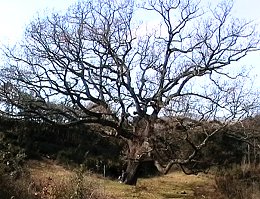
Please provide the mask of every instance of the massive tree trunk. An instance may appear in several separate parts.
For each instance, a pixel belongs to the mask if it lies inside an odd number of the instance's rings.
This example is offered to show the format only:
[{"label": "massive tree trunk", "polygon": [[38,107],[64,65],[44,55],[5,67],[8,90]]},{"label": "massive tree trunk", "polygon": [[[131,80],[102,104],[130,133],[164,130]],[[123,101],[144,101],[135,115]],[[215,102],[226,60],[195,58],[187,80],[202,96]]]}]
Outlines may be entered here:
[{"label": "massive tree trunk", "polygon": [[136,185],[138,177],[138,170],[140,165],[140,161],[128,160],[127,165],[127,167],[123,177],[123,181],[125,184],[132,185]]},{"label": "massive tree trunk", "polygon": [[135,126],[134,127],[133,132],[137,136],[133,138],[128,140],[127,162],[127,167],[122,180],[125,184],[132,185],[136,185],[138,176],[138,171],[142,162],[151,159],[150,154],[152,150],[151,144],[149,142],[149,136],[152,132],[153,128],[151,127],[153,126],[149,120],[142,119],[137,121]]}]

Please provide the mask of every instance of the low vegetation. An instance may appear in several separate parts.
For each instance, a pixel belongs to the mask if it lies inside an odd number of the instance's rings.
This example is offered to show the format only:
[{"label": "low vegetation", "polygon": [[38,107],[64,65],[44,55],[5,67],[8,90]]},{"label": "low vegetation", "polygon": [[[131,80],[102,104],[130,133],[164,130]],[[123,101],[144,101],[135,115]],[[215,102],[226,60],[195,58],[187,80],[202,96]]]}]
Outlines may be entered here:
[{"label": "low vegetation", "polygon": [[231,199],[255,199],[260,198],[260,168],[258,165],[257,167],[250,165],[244,165],[242,166],[236,166],[227,170],[222,171],[217,175],[216,176],[216,183],[218,191],[222,193],[226,198]]},{"label": "low vegetation", "polygon": [[79,168],[75,170],[67,170],[62,167],[50,162],[42,161],[29,161],[27,164],[27,172],[20,178],[15,180],[9,175],[1,175],[0,184],[0,193],[1,199],[39,199],[83,199],[87,198],[98,199],[110,199],[114,197],[108,195],[100,187],[100,183],[91,175],[85,172],[83,168]]},{"label": "low vegetation", "polygon": [[[178,198],[197,199],[205,198],[212,199],[254,199],[260,197],[260,170],[258,163],[257,140],[255,140],[255,146],[232,137],[230,133],[220,133],[209,141],[209,145],[200,154],[201,160],[215,164],[214,168],[208,174],[186,175],[180,171],[180,167],[174,167],[174,169],[170,174],[162,176],[157,173],[152,173],[151,165],[145,165],[141,173],[143,177],[138,181],[136,186],[129,186],[119,182],[117,178],[122,167],[122,163],[119,158],[116,159],[111,157],[117,153],[120,158],[120,143],[114,140],[108,141],[97,135],[87,138],[88,134],[90,130],[82,132],[77,129],[66,129],[45,125],[34,126],[38,124],[31,122],[27,125],[25,121],[20,122],[14,121],[7,121],[2,119],[0,125],[0,199],[29,199],[36,198],[53,199],[66,198],[70,199],[99,198],[108,199],[112,198],[127,199],[131,198],[150,199]],[[244,128],[248,133],[248,137],[251,136],[253,140],[257,138],[257,131],[252,132],[249,128],[260,129],[252,124],[258,124],[258,117],[246,121]],[[229,131],[239,133],[239,128],[235,126]],[[96,144],[91,144],[94,140]],[[105,173],[103,171],[105,165]],[[105,174],[106,178],[102,177]]]},{"label": "low vegetation", "polygon": [[1,199],[7,199],[11,198],[24,199],[40,198],[49,199],[89,199],[87,198],[110,199],[114,198],[123,199],[135,198],[142,199],[154,198],[158,199],[169,198],[185,198],[189,199],[202,198],[212,198],[213,195],[216,195],[214,181],[214,176],[202,174],[196,176],[194,175],[190,176],[177,171],[165,176],[159,176],[152,178],[142,178],[135,187],[120,183],[116,180],[111,180],[84,170],[84,168],[71,169],[67,169],[50,160],[38,161],[33,160],[26,163],[27,172],[19,179],[15,180],[5,175],[1,175],[0,191]]}]

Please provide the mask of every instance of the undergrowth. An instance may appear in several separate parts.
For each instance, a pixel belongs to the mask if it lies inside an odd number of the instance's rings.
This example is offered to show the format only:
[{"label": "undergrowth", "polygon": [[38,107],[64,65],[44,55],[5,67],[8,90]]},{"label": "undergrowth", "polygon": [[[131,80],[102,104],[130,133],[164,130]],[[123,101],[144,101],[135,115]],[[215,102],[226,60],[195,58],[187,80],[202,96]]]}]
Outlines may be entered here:
[{"label": "undergrowth", "polygon": [[217,187],[217,188],[226,198],[231,199],[256,199],[260,198],[260,167],[248,165],[244,165],[243,167],[239,166],[226,170],[223,170],[216,175],[215,179]]},{"label": "undergrowth", "polygon": [[26,173],[18,179],[14,179],[9,175],[2,172],[0,174],[0,193],[1,199],[56,199],[111,199],[112,197],[107,195],[100,186],[100,185],[90,180],[83,169],[80,168],[75,170],[71,176],[64,176],[64,178],[57,178],[47,177],[36,179],[32,178],[30,174]]}]

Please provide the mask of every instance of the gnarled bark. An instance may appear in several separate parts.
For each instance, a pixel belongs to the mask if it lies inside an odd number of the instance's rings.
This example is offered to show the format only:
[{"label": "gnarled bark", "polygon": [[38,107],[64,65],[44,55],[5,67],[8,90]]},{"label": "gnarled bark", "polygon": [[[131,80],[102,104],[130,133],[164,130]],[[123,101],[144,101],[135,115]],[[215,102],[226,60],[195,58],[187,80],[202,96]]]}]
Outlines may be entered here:
[{"label": "gnarled bark", "polygon": [[138,176],[138,170],[142,162],[147,160],[150,159],[152,148],[150,143],[149,142],[149,137],[150,133],[152,133],[153,129],[153,125],[150,121],[145,119],[141,119],[136,121],[133,131],[136,136],[135,138],[131,139],[128,140],[127,162],[127,167],[122,180],[125,184],[132,185],[136,185],[137,180]]},{"label": "gnarled bark", "polygon": [[136,185],[138,177],[138,171],[140,164],[140,162],[138,161],[132,160],[128,160],[127,165],[127,167],[122,180],[125,184],[132,185]]}]

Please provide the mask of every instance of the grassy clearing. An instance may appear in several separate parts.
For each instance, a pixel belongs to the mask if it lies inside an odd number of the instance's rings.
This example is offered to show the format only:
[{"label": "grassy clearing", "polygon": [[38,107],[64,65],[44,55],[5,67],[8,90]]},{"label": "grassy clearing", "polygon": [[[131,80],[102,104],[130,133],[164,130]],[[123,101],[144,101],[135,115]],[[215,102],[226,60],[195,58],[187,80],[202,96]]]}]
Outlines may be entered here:
[{"label": "grassy clearing", "polygon": [[[207,198],[207,195],[215,191],[214,186],[214,179],[206,176],[207,175],[188,176],[180,172],[175,172],[165,176],[156,177],[149,179],[140,179],[136,187],[131,187],[126,185],[120,184],[116,182],[104,180],[104,185],[107,191],[107,192],[111,194],[117,198],[126,199],[134,198],[143,199],[154,199],[177,198],[185,198],[189,199],[200,198]],[[198,196],[199,190],[203,190],[201,189],[207,190],[207,193],[199,195]]]},{"label": "grassy clearing", "polygon": [[[112,198],[127,199],[133,198],[144,199],[165,199],[169,198],[188,199],[208,198],[211,199],[216,195],[214,185],[214,177],[210,175],[201,174],[196,176],[192,175],[188,176],[180,172],[175,172],[168,175],[156,177],[148,179],[140,179],[135,187],[122,184],[116,181],[105,179],[100,176],[95,175],[90,173],[84,173],[84,184],[95,187],[94,191],[102,194],[103,195],[107,195]],[[73,171],[64,168],[51,162],[31,162],[29,168],[32,178],[35,182],[39,182],[45,179],[51,179],[55,182],[55,186],[68,186],[68,183],[73,176]]]}]

